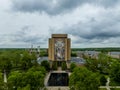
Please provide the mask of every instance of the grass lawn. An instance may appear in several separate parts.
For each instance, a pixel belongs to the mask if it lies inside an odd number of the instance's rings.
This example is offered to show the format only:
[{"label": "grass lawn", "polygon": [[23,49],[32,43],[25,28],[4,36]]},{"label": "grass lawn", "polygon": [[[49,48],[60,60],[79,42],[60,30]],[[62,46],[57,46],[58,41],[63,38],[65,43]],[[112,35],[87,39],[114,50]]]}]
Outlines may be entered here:
[{"label": "grass lawn", "polygon": [[120,90],[120,88],[112,88],[109,90]]},{"label": "grass lawn", "polygon": [[[111,90],[120,90],[120,88],[111,88]],[[105,88],[99,88],[99,90],[108,90]]]}]

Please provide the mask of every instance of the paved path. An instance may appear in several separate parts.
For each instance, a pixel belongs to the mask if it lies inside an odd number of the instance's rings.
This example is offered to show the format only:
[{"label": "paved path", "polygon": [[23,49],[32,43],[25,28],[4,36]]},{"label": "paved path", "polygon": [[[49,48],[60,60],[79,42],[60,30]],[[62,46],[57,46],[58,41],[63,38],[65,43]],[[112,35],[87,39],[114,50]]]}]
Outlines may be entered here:
[{"label": "paved path", "polygon": [[110,90],[110,85],[109,87],[110,80],[109,76],[107,79],[106,88],[108,90]]},{"label": "paved path", "polygon": [[70,90],[69,87],[64,87],[58,86],[60,87],[47,87],[48,90]]},{"label": "paved path", "polygon": [[[120,88],[120,86],[109,86],[109,88]],[[106,86],[101,86],[98,88],[106,88]]]},{"label": "paved path", "polygon": [[106,86],[101,86],[98,88],[106,88],[108,90],[112,90],[109,88],[120,88],[120,86],[109,86],[110,80],[110,78],[108,76]]},{"label": "paved path", "polygon": [[7,77],[5,69],[4,72],[4,82],[7,83]]},{"label": "paved path", "polygon": [[57,71],[62,71],[62,68],[60,67],[59,66]]},{"label": "paved path", "polygon": [[47,73],[44,81],[44,85],[47,86],[48,86],[48,81],[51,73],[49,73],[51,72]]}]

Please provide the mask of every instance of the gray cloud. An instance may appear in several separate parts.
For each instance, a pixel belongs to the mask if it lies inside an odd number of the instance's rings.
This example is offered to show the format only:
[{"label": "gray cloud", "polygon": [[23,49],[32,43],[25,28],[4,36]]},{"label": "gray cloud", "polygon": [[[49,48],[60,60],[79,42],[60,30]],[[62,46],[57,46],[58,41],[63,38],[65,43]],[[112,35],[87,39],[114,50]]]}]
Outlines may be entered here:
[{"label": "gray cloud", "polygon": [[[105,22],[101,23],[97,24],[99,25],[94,24],[91,22],[87,23],[91,25],[86,26],[85,24],[83,25],[79,24],[73,25],[73,26],[68,28],[68,29],[65,30],[65,32],[70,34],[74,36],[77,36],[86,40],[84,42],[86,41],[88,43],[99,43],[97,42],[101,43],[99,42],[105,42],[103,41],[108,40],[112,38],[116,38],[120,37],[120,28],[119,30],[120,26],[119,28],[115,28],[110,26],[108,22],[108,24],[103,23]],[[106,24],[103,26],[101,25]],[[79,40],[78,41],[79,43]]]},{"label": "gray cloud", "polygon": [[[0,4],[1,8],[3,11],[0,10],[0,18],[2,21],[0,24],[0,28],[1,32],[0,37],[0,47],[25,47],[31,44],[36,44],[36,45],[40,44],[43,47],[47,47],[48,38],[50,38],[52,33],[64,33],[68,34],[72,41],[72,47],[89,47],[93,46],[93,47],[97,45],[101,47],[102,46],[119,46],[120,44],[120,0],[10,0],[5,0],[6,2],[3,6],[1,2]],[[15,13],[5,9],[8,6],[7,1],[8,1],[12,2],[12,10],[16,12],[21,12],[19,13]],[[39,14],[39,13],[43,13],[44,14]],[[10,6],[9,9],[11,10]],[[5,1],[0,1],[3,2]],[[36,12],[38,13],[33,13]]]},{"label": "gray cloud", "polygon": [[17,11],[26,12],[40,12],[40,13],[44,12],[51,15],[57,15],[63,13],[65,13],[74,9],[84,4],[92,4],[98,6],[108,7],[112,7],[120,2],[119,0],[114,0],[116,1],[112,0],[12,0],[12,6],[13,10]]},{"label": "gray cloud", "polygon": [[23,29],[19,31],[14,34],[13,37],[14,37],[13,42],[19,42],[33,44],[39,44],[37,45],[41,44],[45,44],[47,42],[45,42],[47,39],[47,37],[43,35],[33,34],[30,29],[30,26],[25,26],[22,28]]},{"label": "gray cloud", "polygon": [[[74,40],[73,42],[77,44],[81,43],[85,43],[90,44],[97,43],[101,44],[100,43],[104,45],[105,43],[109,45],[114,44],[114,46],[116,42],[116,44],[120,44],[120,40],[119,42],[120,36],[120,22],[119,18],[120,14],[119,12],[120,12],[119,6],[118,8],[114,8],[105,10],[102,14],[101,12],[99,17],[99,15],[95,16],[90,16],[90,14],[88,19],[87,17],[87,20],[82,21],[82,20],[80,21],[76,24],[74,24],[70,26],[65,26],[59,30],[59,33],[66,33],[75,38],[77,38],[72,40]],[[54,32],[57,33],[58,30],[55,30],[54,28]]]},{"label": "gray cloud", "polygon": [[8,34],[2,34],[0,35],[0,39],[1,43],[0,41],[0,47],[3,48],[10,47],[8,48],[12,48],[19,47],[17,48],[24,47],[22,48],[27,47],[28,48],[31,44],[36,45],[41,45],[42,47],[46,47],[46,42],[47,44],[48,37],[43,35],[33,34],[32,33],[29,26],[24,26],[21,30],[14,32],[16,33]]}]

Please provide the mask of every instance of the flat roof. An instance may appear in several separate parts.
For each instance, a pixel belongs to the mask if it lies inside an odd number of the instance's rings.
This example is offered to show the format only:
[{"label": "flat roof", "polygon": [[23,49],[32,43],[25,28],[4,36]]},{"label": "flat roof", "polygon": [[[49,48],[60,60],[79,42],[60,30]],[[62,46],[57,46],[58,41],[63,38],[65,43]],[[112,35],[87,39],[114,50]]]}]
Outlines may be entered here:
[{"label": "flat roof", "polygon": [[58,37],[63,38],[67,38],[67,34],[52,34],[52,38],[60,38]]}]

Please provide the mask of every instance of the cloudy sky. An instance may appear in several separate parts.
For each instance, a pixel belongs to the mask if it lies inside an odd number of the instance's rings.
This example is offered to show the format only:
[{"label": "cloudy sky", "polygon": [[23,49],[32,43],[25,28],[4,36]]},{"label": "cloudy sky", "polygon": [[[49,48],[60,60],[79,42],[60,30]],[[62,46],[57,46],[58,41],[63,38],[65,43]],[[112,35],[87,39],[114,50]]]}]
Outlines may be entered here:
[{"label": "cloudy sky", "polygon": [[72,47],[75,48],[99,47],[119,47],[120,45],[120,0],[0,0],[0,48],[13,48],[13,47],[17,48],[26,47],[30,47],[32,43],[35,47],[36,46],[40,45],[43,49],[44,48],[48,47],[48,38],[50,38],[52,33],[63,33],[68,34],[69,38],[71,38],[72,42]]}]

